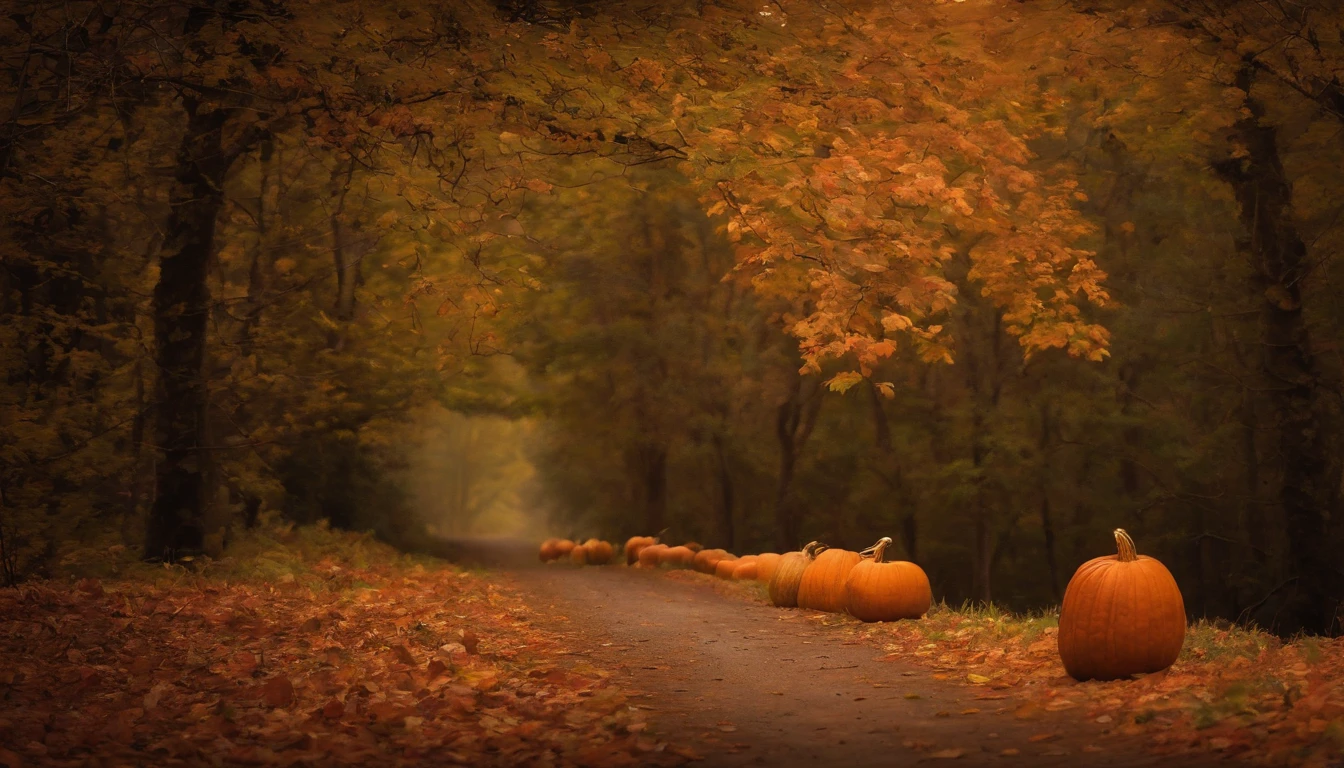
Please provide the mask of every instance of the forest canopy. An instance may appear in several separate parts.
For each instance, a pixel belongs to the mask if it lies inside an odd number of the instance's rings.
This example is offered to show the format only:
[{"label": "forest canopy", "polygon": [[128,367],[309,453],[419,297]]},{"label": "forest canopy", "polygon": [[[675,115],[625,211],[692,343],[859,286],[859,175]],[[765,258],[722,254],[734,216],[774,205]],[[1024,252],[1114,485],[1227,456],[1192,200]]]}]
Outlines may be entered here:
[{"label": "forest canopy", "polygon": [[[233,534],[268,514],[368,531],[410,547],[431,527],[462,534],[502,504],[549,530],[620,537],[663,530],[735,550],[791,549],[812,538],[855,548],[883,534],[927,570],[937,597],[1035,607],[1055,602],[1076,564],[1109,550],[1110,530],[1122,526],[1172,566],[1193,612],[1282,630],[1337,631],[1344,576],[1341,572],[1340,291],[1344,25],[1328,0],[1088,2],[788,2],[172,0],[160,3],[18,2],[0,24],[0,211],[0,368],[0,571],[8,584],[120,545],[157,559],[222,554]],[[416,499],[441,501],[442,519],[426,520]]]}]

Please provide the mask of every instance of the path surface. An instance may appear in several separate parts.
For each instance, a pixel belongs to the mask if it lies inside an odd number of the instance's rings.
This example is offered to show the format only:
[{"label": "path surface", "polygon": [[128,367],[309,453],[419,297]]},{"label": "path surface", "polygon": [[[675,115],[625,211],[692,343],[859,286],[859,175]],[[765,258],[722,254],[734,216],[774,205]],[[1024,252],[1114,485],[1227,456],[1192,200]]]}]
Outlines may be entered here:
[{"label": "path surface", "polygon": [[711,584],[682,583],[656,572],[618,567],[539,567],[533,543],[502,539],[461,539],[432,545],[428,552],[469,565],[498,569],[535,596],[532,605],[543,625],[566,640],[575,657],[617,673],[616,681],[639,701],[660,740],[694,749],[705,757],[697,766],[842,766],[847,767],[924,765],[1155,768],[1235,768],[1243,764],[1214,755],[1163,758],[1144,753],[1140,740],[1108,733],[1108,726],[1090,721],[1077,711],[1042,713],[1027,721],[1015,718],[1013,699],[976,699],[996,692],[932,679],[929,668],[878,659],[886,653],[869,642],[848,641],[809,622],[802,611],[780,609],[718,594]]},{"label": "path surface", "polygon": [[[660,739],[694,748],[705,756],[704,766],[895,766],[921,764],[1054,766],[1234,766],[1235,762],[1214,758],[1159,758],[1143,754],[1139,744],[1071,711],[1022,722],[1012,715],[1013,701],[976,699],[986,690],[931,679],[929,669],[877,659],[883,650],[865,642],[847,642],[807,621],[799,611],[782,610],[720,595],[708,584],[689,584],[631,568],[519,568],[511,574],[519,585],[535,594],[542,621],[566,639],[578,656],[618,673],[617,682],[637,695]],[[1002,756],[1001,751],[1016,749],[1017,756]]]}]

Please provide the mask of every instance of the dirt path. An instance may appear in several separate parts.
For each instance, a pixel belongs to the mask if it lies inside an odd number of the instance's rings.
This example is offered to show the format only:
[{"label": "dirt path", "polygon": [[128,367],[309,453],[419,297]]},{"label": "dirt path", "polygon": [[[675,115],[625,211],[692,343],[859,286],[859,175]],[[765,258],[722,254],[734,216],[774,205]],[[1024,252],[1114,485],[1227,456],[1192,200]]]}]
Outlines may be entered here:
[{"label": "dirt path", "polygon": [[931,679],[929,669],[877,659],[883,652],[869,643],[844,642],[807,622],[799,613],[720,596],[710,585],[681,583],[653,573],[621,568],[537,568],[512,570],[512,579],[538,597],[533,604],[549,628],[563,636],[576,655],[618,673],[618,683],[637,694],[661,740],[693,747],[705,756],[704,766],[886,766],[922,763],[968,765],[1090,766],[1233,766],[1231,760],[1147,757],[1132,739],[1106,733],[1107,727],[1066,711],[1023,722],[1013,717],[1011,700],[979,699],[986,690]]}]

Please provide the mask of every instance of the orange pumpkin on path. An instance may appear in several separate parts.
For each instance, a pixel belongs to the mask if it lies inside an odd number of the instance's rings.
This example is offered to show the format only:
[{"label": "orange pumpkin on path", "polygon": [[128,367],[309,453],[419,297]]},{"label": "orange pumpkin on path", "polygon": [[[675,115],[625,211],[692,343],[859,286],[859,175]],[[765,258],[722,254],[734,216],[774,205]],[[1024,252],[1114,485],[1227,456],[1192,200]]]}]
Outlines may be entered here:
[{"label": "orange pumpkin on path", "polygon": [[1155,559],[1137,554],[1133,540],[1122,528],[1114,531],[1118,554],[1096,558],[1080,566],[1067,586],[1059,618],[1058,647],[1066,672],[1077,680],[1114,680],[1140,673],[1158,672],[1171,666],[1180,654],[1185,636],[1187,620],[1179,587],[1166,567]]},{"label": "orange pumpkin on path", "polygon": [[825,552],[826,546],[814,540],[808,544],[800,551],[782,555],[768,584],[768,591],[772,604],[781,607],[796,607],[799,587],[802,577],[818,552]]},{"label": "orange pumpkin on path", "polygon": [[797,604],[799,608],[820,610],[830,612],[840,612],[844,607],[845,598],[844,585],[851,569],[861,561],[861,555],[856,552],[838,549],[829,549],[817,555],[802,575],[797,595]]},{"label": "orange pumpkin on path", "polygon": [[865,622],[920,618],[928,611],[932,600],[930,584],[924,570],[912,562],[898,561],[888,562],[884,560],[885,551],[892,543],[892,538],[884,537],[872,547],[872,558],[863,560],[851,569],[845,583],[845,607],[849,614]]}]

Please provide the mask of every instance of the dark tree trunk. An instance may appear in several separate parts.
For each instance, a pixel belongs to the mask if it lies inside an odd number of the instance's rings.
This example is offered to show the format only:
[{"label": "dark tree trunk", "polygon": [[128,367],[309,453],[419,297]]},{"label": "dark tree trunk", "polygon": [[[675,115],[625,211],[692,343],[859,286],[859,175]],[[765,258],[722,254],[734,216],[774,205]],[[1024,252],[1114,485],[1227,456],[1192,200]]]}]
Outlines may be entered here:
[{"label": "dark tree trunk", "polygon": [[171,210],[154,298],[157,377],[154,432],[161,456],[156,468],[156,493],[146,532],[145,557],[174,559],[179,553],[198,552],[202,548],[208,453],[205,445],[207,392],[203,369],[207,341],[208,293],[207,272],[212,253],[216,220],[223,203],[222,183],[236,154],[225,149],[222,132],[230,114],[225,110],[206,110],[189,98],[184,101],[189,121],[176,160],[175,184],[170,197]]},{"label": "dark tree trunk", "polygon": [[731,551],[736,547],[736,539],[734,517],[735,508],[734,489],[722,435],[716,432],[712,439],[716,457],[716,475],[719,487],[719,525],[724,546]]},{"label": "dark tree trunk", "polygon": [[1038,447],[1042,464],[1039,476],[1040,512],[1045,548],[1046,563],[1052,594],[1056,601],[1061,601],[1060,583],[1055,535],[1051,504],[1050,504],[1048,463],[1045,458],[1051,444],[1053,431],[1049,404],[1043,402],[1040,409],[1041,417],[1041,439]]},{"label": "dark tree trunk", "polygon": [[651,532],[661,531],[665,524],[667,501],[667,448],[661,444],[645,443],[635,447],[633,457],[634,471],[636,476],[644,529]]},{"label": "dark tree trunk", "polygon": [[268,140],[263,142],[260,151],[260,179],[258,195],[256,222],[257,238],[249,268],[247,294],[243,312],[243,321],[239,330],[239,344],[243,358],[252,353],[255,331],[261,320],[273,257],[269,250],[269,236],[272,219],[276,216],[279,196],[279,173],[273,142]]},{"label": "dark tree trunk", "polygon": [[776,539],[781,552],[796,550],[800,545],[801,513],[792,486],[800,453],[815,424],[822,400],[821,383],[816,376],[805,378],[796,374],[792,379],[789,397],[778,406],[776,416],[776,432],[780,447],[780,473],[778,478],[775,507]]},{"label": "dark tree trunk", "polygon": [[334,314],[338,327],[329,333],[329,346],[338,352],[344,348],[346,340],[346,325],[355,318],[356,290],[359,280],[359,259],[354,253],[345,222],[346,201],[349,193],[355,167],[352,157],[346,167],[333,173],[332,180],[335,187],[332,194],[335,201],[330,217],[332,248],[337,285],[336,299],[334,303]]},{"label": "dark tree trunk", "polygon": [[917,561],[918,548],[918,524],[915,512],[910,502],[910,496],[905,486],[900,462],[896,457],[886,413],[877,386],[869,379],[867,388],[872,416],[875,427],[875,441],[879,461],[885,461],[888,465],[877,470],[877,474],[884,480],[892,492],[892,504],[899,509],[900,533],[906,558],[911,561]]},{"label": "dark tree trunk", "polygon": [[1330,550],[1332,518],[1336,517],[1338,497],[1330,431],[1337,420],[1326,405],[1302,304],[1302,285],[1311,270],[1307,249],[1291,218],[1292,192],[1281,164],[1276,127],[1266,119],[1264,105],[1251,94],[1255,68],[1249,60],[1238,75],[1236,86],[1245,93],[1245,104],[1250,114],[1234,125],[1235,138],[1246,150],[1245,156],[1221,161],[1214,168],[1233,187],[1247,239],[1243,246],[1257,267],[1262,325],[1260,369],[1269,391],[1267,397],[1278,438],[1278,450],[1283,469],[1279,498],[1283,511],[1290,554],[1295,567],[1297,594],[1291,608],[1296,623],[1307,632],[1327,633],[1337,628],[1339,610],[1344,591],[1339,562]]}]

